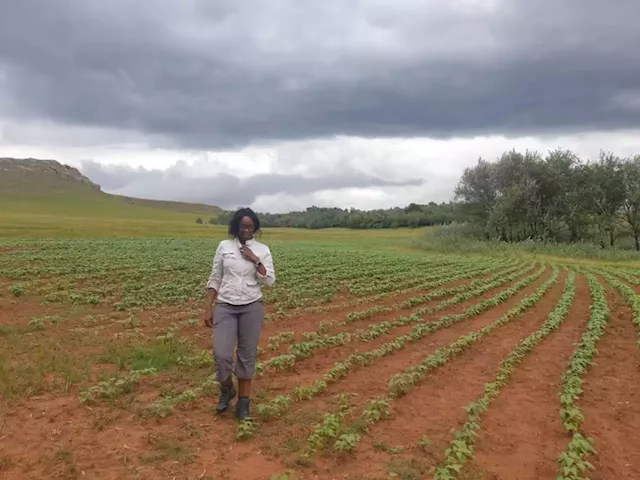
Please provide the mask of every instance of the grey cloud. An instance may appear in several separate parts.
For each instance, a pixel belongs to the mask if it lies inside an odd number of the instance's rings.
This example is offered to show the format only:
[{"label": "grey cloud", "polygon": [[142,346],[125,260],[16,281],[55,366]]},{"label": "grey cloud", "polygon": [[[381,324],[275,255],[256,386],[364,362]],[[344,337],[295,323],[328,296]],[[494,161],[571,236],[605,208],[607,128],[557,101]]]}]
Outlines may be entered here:
[{"label": "grey cloud", "polygon": [[342,175],[332,174],[316,177],[270,173],[241,178],[224,173],[203,177],[194,177],[185,172],[189,170],[184,163],[180,162],[166,170],[151,170],[126,166],[107,166],[91,161],[84,161],[80,168],[83,174],[99,185],[105,192],[151,199],[200,202],[225,208],[234,208],[240,205],[252,205],[259,196],[284,194],[295,197],[306,195],[325,190],[337,190],[349,188],[421,186],[424,182],[421,180],[404,181],[400,182],[381,179],[349,171]]},{"label": "grey cloud", "polygon": [[621,105],[619,98],[635,98],[640,90],[640,30],[636,26],[640,13],[640,1],[624,0],[615,3],[592,0],[540,0],[424,2],[419,0],[302,2],[295,0],[242,2],[201,0],[132,2],[128,1],[10,0],[0,5],[0,70],[3,74],[1,97],[11,99],[4,111],[16,119],[43,119],[66,124],[135,130],[165,137],[180,147],[213,149],[235,147],[254,142],[300,139],[338,135],[444,137],[498,132],[509,134],[588,131],[640,126],[640,110]]}]

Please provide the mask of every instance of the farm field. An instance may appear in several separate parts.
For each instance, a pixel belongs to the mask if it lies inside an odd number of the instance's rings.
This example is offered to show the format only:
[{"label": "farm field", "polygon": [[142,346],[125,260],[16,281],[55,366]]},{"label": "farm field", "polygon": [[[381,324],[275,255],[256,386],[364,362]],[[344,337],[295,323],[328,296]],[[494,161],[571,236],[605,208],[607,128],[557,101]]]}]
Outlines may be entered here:
[{"label": "farm field", "polygon": [[264,292],[268,315],[263,331],[253,403],[254,423],[238,423],[231,415],[219,417],[214,413],[218,388],[212,377],[211,331],[200,324],[203,290],[221,230],[213,238],[3,239],[0,248],[0,478],[15,479],[335,479],[586,479],[640,479],[640,270],[620,265],[527,258],[435,254],[392,247],[398,241],[378,232],[290,235],[284,231],[267,232],[265,239],[274,255],[278,283]]}]

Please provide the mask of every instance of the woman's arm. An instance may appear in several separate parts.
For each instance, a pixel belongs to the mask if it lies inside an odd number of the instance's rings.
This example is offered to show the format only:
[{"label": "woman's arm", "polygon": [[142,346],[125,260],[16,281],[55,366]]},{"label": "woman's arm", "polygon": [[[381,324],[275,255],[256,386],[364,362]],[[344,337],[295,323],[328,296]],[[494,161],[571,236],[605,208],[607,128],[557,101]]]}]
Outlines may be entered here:
[{"label": "woman's arm", "polygon": [[271,252],[269,248],[265,246],[266,252],[263,256],[263,258],[258,257],[249,247],[244,246],[240,249],[243,256],[246,260],[250,261],[256,265],[256,269],[257,275],[260,281],[268,286],[272,286],[275,282],[275,271]]},{"label": "woman's arm", "polygon": [[222,248],[220,243],[217,248],[215,253],[212,267],[212,271],[207,282],[207,292],[205,300],[205,305],[204,322],[206,326],[211,327],[212,325],[213,309],[213,304],[217,295],[222,279],[223,268],[222,263],[222,257],[221,252]]},{"label": "woman's arm", "polygon": [[216,293],[219,288],[222,280],[223,269],[222,260],[222,243],[220,243],[217,248],[214,257],[213,261],[212,270],[207,283],[207,288],[209,291],[213,289]]},{"label": "woman's arm", "polygon": [[258,277],[262,283],[270,287],[274,285],[276,278],[272,255],[270,251],[267,246],[267,252],[261,260],[261,264],[257,270]]}]

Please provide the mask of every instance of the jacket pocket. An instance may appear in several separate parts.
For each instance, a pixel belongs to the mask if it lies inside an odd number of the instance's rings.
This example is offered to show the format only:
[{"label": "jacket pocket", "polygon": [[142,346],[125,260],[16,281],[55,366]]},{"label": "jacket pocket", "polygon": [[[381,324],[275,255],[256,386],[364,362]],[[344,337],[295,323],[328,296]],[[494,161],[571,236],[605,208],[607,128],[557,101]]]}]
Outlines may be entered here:
[{"label": "jacket pocket", "polygon": [[222,296],[228,299],[233,298],[237,289],[234,286],[234,282],[230,279],[224,279],[224,277],[220,287],[219,296]]}]

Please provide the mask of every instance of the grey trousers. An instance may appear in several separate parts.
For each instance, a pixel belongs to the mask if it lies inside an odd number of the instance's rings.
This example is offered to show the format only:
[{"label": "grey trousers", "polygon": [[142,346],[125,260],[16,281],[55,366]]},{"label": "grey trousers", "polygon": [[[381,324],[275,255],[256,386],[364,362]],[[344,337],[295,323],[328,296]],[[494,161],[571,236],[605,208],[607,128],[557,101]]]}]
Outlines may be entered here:
[{"label": "grey trousers", "polygon": [[257,355],[257,351],[261,330],[264,320],[264,302],[260,300],[250,304],[238,306],[222,303],[217,303],[214,310],[213,323],[213,353],[216,372],[216,380],[222,382],[229,380],[233,371],[234,353],[237,340],[237,361],[235,371],[236,377],[241,380],[251,380],[254,374]]}]

